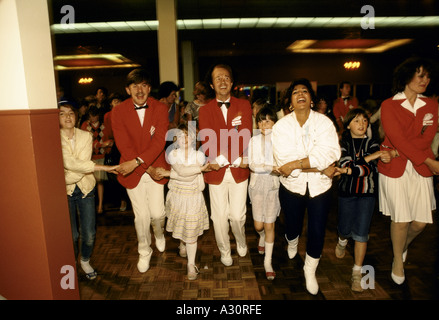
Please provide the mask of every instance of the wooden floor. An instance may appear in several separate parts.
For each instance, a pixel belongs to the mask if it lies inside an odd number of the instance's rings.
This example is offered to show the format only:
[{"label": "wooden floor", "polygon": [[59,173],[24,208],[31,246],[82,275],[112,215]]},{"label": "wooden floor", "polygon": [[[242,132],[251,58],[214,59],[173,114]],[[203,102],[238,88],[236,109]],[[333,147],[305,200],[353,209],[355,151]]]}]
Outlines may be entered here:
[{"label": "wooden floor", "polygon": [[114,204],[107,201],[105,213],[98,216],[96,243],[91,262],[98,273],[98,277],[91,281],[86,279],[82,270],[78,271],[80,295],[82,300],[260,300],[435,300],[439,298],[439,243],[438,215],[434,213],[434,224],[428,225],[424,232],[418,237],[409,249],[405,267],[406,281],[402,286],[395,285],[390,277],[392,258],[389,230],[389,219],[376,212],[373,218],[367,252],[364,264],[372,266],[374,274],[374,287],[359,293],[352,292],[350,288],[350,278],[353,261],[353,243],[349,242],[346,257],[338,260],[333,253],[337,241],[336,226],[336,200],[333,205],[327,227],[324,251],[316,273],[320,289],[316,297],[306,292],[302,267],[305,255],[306,227],[299,243],[299,254],[293,259],[289,261],[286,250],[286,242],[283,236],[283,217],[282,212],[276,224],[276,237],[273,258],[273,266],[277,275],[275,281],[268,281],[265,277],[263,258],[257,251],[257,235],[254,231],[250,205],[247,215],[246,232],[249,251],[245,257],[238,257],[236,250],[236,245],[231,232],[233,266],[225,267],[220,261],[220,256],[214,237],[213,226],[199,239],[196,263],[201,271],[196,281],[188,281],[186,277],[186,258],[181,258],[178,254],[178,241],[166,234],[166,249],[164,253],[158,252],[153,242],[154,252],[151,261],[151,268],[144,274],[139,273],[136,266],[138,259],[136,234],[133,222],[133,212],[129,209],[123,213],[118,210],[119,203]]}]

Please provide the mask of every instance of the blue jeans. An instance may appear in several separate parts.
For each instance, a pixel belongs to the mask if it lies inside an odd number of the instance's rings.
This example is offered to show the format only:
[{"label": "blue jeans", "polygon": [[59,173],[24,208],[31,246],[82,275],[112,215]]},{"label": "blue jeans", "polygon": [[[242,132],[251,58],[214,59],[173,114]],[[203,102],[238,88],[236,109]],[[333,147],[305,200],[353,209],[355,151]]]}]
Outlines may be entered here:
[{"label": "blue jeans", "polygon": [[74,248],[76,259],[78,256],[78,240],[81,239],[81,259],[87,262],[90,258],[94,247],[96,232],[95,196],[95,188],[85,197],[77,185],[72,195],[68,196],[68,201]]},{"label": "blue jeans", "polygon": [[288,190],[281,184],[279,192],[279,196],[282,209],[285,215],[286,231],[286,236],[288,240],[292,240],[301,235],[303,227],[304,216],[306,211],[308,212],[307,241],[306,251],[308,255],[314,258],[320,258],[323,249],[327,220],[330,209],[331,201],[331,189],[313,198],[310,197],[308,192],[304,195],[293,193]]},{"label": "blue jeans", "polygon": [[375,206],[375,197],[338,197],[339,204],[338,209],[338,234],[344,238],[351,238],[356,241],[361,242],[367,242],[369,238],[369,230]]}]

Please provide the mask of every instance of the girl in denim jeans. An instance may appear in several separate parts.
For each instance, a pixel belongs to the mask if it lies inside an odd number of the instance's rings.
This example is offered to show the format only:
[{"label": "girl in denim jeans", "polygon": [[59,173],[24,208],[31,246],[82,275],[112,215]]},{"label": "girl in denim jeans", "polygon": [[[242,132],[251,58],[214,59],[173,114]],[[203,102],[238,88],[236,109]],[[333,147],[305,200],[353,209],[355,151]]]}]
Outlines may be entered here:
[{"label": "girl in denim jeans", "polygon": [[108,166],[96,164],[91,160],[92,152],[92,137],[89,132],[75,128],[77,112],[70,104],[63,104],[59,106],[59,112],[60,130],[66,187],[70,216],[75,253],[75,260],[78,255],[78,241],[81,237],[81,257],[80,264],[88,279],[92,280],[96,278],[97,274],[89,262],[94,246],[96,230],[95,209],[95,202],[94,193],[96,182],[93,172],[101,170],[114,173],[117,166]]}]

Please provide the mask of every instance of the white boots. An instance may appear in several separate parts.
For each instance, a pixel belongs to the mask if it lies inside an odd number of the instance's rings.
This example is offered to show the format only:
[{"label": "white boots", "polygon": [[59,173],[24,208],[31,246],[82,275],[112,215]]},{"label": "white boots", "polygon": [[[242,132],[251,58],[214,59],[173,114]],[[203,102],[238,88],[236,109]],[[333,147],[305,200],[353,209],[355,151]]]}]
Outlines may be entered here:
[{"label": "white boots", "polygon": [[319,263],[320,258],[313,258],[307,254],[306,255],[305,262],[303,267],[305,279],[306,281],[306,288],[310,294],[316,295],[318,293],[319,289],[318,283],[315,275],[317,267]]},{"label": "white boots", "polygon": [[288,243],[288,248],[287,250],[289,259],[293,259],[296,256],[297,252],[299,237],[299,236],[292,240],[288,240],[287,236],[285,234],[285,237]]},{"label": "white boots", "polygon": [[[305,261],[303,269],[306,282],[306,288],[309,293],[313,295],[317,295],[319,288],[315,274],[320,258],[313,258],[306,253]],[[288,245],[287,251],[289,259],[293,259],[296,255],[298,251],[299,236],[292,240],[288,240],[285,234]]]}]

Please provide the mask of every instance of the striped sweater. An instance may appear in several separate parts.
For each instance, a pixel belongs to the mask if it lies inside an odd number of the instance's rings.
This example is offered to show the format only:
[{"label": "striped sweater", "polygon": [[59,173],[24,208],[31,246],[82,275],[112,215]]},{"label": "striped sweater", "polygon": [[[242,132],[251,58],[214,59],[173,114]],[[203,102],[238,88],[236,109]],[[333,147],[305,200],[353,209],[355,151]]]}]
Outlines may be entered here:
[{"label": "striped sweater", "polygon": [[352,175],[342,174],[339,182],[338,193],[339,197],[366,196],[377,196],[377,191],[378,174],[377,167],[377,160],[373,160],[368,163],[364,160],[365,156],[372,154],[380,150],[378,142],[369,137],[352,139],[350,135],[345,135],[340,142],[341,150],[340,167],[349,167],[352,171]]}]

